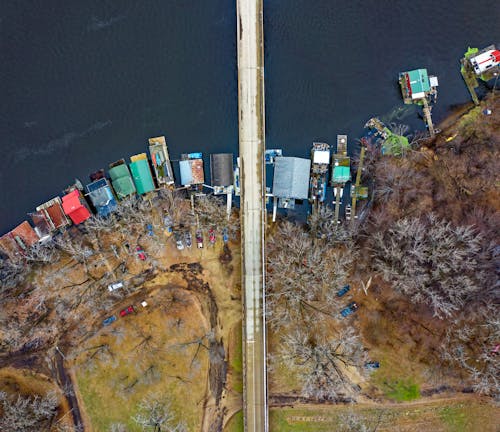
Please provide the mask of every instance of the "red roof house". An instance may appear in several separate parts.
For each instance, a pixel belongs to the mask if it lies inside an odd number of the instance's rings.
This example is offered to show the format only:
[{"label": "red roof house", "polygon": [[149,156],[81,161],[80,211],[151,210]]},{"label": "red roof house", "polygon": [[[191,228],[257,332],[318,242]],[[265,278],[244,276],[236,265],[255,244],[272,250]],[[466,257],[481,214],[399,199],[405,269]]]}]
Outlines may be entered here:
[{"label": "red roof house", "polygon": [[69,216],[75,225],[83,222],[88,219],[91,215],[87,207],[83,203],[79,191],[75,189],[67,195],[63,196],[62,200],[62,204],[64,212]]},{"label": "red roof house", "polygon": [[27,250],[35,243],[39,241],[39,237],[31,226],[27,221],[25,221],[0,238],[0,250],[9,257],[14,260],[20,259]]}]

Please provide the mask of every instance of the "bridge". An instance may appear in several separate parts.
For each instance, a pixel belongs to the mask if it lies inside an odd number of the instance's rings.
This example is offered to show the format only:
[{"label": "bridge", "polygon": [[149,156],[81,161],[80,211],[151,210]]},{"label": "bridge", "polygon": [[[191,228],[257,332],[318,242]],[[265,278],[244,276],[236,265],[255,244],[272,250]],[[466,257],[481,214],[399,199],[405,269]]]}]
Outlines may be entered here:
[{"label": "bridge", "polygon": [[237,0],[238,93],[239,111],[239,142],[241,191],[240,204],[242,259],[243,338],[244,382],[243,398],[245,432],[268,432],[268,423],[266,353],[265,299],[264,295],[265,285],[264,242],[265,226],[265,167],[264,163],[265,137],[264,74],[263,0]]}]

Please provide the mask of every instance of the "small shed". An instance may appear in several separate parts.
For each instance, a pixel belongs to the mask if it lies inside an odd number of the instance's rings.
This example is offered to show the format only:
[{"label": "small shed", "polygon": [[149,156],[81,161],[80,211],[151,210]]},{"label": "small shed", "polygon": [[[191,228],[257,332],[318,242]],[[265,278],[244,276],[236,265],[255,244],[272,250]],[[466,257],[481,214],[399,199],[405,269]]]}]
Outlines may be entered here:
[{"label": "small shed", "polygon": [[119,200],[129,196],[135,194],[136,189],[128,168],[123,159],[110,165],[109,173],[111,180],[113,188]]},{"label": "small shed", "polygon": [[142,153],[137,155],[131,156],[131,162],[129,165],[133,180],[136,187],[137,193],[141,194],[141,195],[149,192],[155,189],[154,183],[149,164],[146,153]]},{"label": "small shed", "polygon": [[308,199],[308,193],[310,169],[311,161],[308,159],[293,157],[275,157],[275,163],[273,185],[273,196],[280,198],[303,199]]},{"label": "small shed", "polygon": [[116,209],[117,204],[109,183],[105,178],[101,178],[85,186],[89,197],[99,216],[107,217],[108,215]]},{"label": "small shed", "polygon": [[69,216],[75,225],[79,224],[90,218],[91,215],[79,190],[76,189],[64,196],[63,195],[62,201],[63,209],[65,213]]}]

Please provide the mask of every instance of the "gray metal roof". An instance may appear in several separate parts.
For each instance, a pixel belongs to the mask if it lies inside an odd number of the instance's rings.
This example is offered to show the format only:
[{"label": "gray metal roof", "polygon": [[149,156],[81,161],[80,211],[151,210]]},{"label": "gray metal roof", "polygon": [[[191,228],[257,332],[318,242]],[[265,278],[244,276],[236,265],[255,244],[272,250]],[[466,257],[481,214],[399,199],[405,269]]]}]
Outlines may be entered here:
[{"label": "gray metal roof", "polygon": [[224,187],[229,186],[233,184],[233,153],[222,153],[220,154],[211,154],[210,157],[211,185],[214,186],[220,186]]},{"label": "gray metal roof", "polygon": [[304,199],[308,198],[309,183],[310,167],[311,163],[310,159],[299,158],[295,157],[277,157],[275,160],[273,187],[273,195],[277,197],[285,198]]}]

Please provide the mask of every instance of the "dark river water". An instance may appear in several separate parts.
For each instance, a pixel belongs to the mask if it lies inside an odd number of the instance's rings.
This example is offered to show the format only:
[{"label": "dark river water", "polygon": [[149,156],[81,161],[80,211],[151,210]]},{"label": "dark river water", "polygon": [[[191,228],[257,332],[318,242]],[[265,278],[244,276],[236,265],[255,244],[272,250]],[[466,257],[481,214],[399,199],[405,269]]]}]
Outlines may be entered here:
[{"label": "dark river water", "polygon": [[[148,136],[166,135],[172,159],[187,151],[238,152],[235,0],[75,1],[25,0],[0,3],[0,87],[2,103],[0,110],[0,234],[12,228],[39,204],[56,195],[76,177],[86,182],[90,173],[120,158],[145,151]],[[434,114],[436,120],[443,118],[450,107],[468,101],[468,94],[460,76],[458,60],[469,45],[479,47],[500,42],[499,28],[500,10],[496,1],[390,1],[266,0],[265,5],[267,147],[281,147],[287,155],[307,156],[312,140],[324,140],[333,144],[337,133],[347,133],[353,139],[361,133],[362,126],[369,117],[378,115],[387,120],[423,127],[414,110],[404,108],[395,81],[399,71],[425,66],[440,79],[439,98]]]}]

